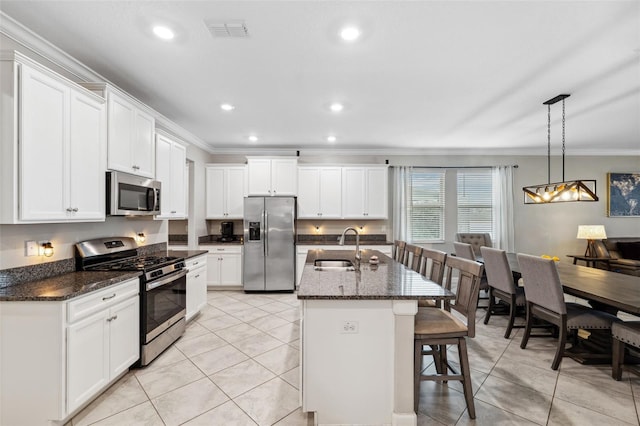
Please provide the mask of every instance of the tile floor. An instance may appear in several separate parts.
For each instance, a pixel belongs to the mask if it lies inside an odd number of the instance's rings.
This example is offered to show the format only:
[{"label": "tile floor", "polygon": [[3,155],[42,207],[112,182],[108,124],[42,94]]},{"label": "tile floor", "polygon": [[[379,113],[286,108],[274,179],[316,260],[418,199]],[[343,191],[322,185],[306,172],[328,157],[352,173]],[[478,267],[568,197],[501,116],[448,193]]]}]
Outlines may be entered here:
[{"label": "tile floor", "polygon": [[[290,294],[246,294],[240,291],[208,292],[208,304],[201,314],[188,324],[186,334],[147,368],[132,370],[71,420],[70,425],[280,425],[310,426],[313,420],[299,410],[299,316],[297,296]],[[565,357],[558,372],[550,369],[556,342],[551,339],[531,339],[526,350],[519,349],[521,329],[515,329],[510,340],[503,338],[505,317],[492,317],[489,325],[482,324],[484,311],[479,311],[476,337],[468,342],[477,418],[474,422],[468,418],[462,390],[457,382],[446,385],[429,382],[422,382],[420,401],[419,425],[619,425],[640,425],[640,377],[625,374],[623,381],[617,382],[610,377],[610,366],[583,366]]]}]

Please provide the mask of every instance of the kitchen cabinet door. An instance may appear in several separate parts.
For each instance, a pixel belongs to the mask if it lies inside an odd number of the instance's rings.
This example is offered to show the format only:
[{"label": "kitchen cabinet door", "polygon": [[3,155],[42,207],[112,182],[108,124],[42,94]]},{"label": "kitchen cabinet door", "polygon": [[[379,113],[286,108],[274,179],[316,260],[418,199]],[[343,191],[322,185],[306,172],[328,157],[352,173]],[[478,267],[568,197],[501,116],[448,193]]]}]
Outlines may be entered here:
[{"label": "kitchen cabinet door", "polygon": [[225,186],[225,169],[220,167],[206,167],[206,219],[216,219],[225,217],[225,199],[226,195]]},{"label": "kitchen cabinet door", "polygon": [[206,305],[207,299],[207,255],[202,255],[186,260],[186,266],[189,270],[187,277],[186,310],[186,320],[188,321],[196,315]]},{"label": "kitchen cabinet door", "polygon": [[344,218],[377,219],[384,219],[388,218],[387,205],[388,192],[387,183],[388,179],[387,174],[389,170],[385,167],[345,167],[343,170],[343,183],[342,206]]},{"label": "kitchen cabinet door", "polygon": [[248,160],[248,195],[263,196],[271,196],[271,160],[266,158],[253,158]]},{"label": "kitchen cabinet door", "polygon": [[315,219],[321,217],[320,198],[320,175],[319,168],[305,167],[300,167],[298,170],[298,184],[299,194],[297,198],[297,203],[298,209],[297,213],[299,219],[307,219],[305,218]]},{"label": "kitchen cabinet door", "polygon": [[246,194],[245,180],[246,170],[245,166],[235,166],[231,167],[223,166],[207,166],[206,171],[206,219],[243,219],[243,214],[244,198]]},{"label": "kitchen cabinet door", "polygon": [[281,158],[271,159],[271,195],[278,196],[297,196],[297,159]]},{"label": "kitchen cabinet door", "polygon": [[226,206],[226,219],[242,219],[244,215],[244,198],[246,195],[246,168],[243,166],[239,167],[229,167],[226,171],[226,192],[225,196]]},{"label": "kitchen cabinet door", "polygon": [[342,169],[339,167],[333,167],[329,168],[321,168],[319,172],[319,195],[320,211],[322,219],[337,219],[342,217]]},{"label": "kitchen cabinet door", "polygon": [[139,307],[140,303],[138,297],[133,297],[111,308],[109,314],[109,379],[113,379],[126,370],[140,358],[140,338],[138,325],[140,320]]},{"label": "kitchen cabinet door", "polygon": [[388,169],[385,167],[380,167],[376,168],[365,168],[366,186],[366,202],[365,207],[366,217],[369,219],[386,219],[388,216]]},{"label": "kitchen cabinet door", "polygon": [[242,285],[242,263],[240,254],[231,253],[227,254],[221,255],[220,278],[220,286],[227,286]]},{"label": "kitchen cabinet door", "polygon": [[133,143],[133,136],[135,133],[135,109],[133,105],[125,99],[113,93],[109,93],[108,110],[108,169],[131,173],[135,173],[135,169],[132,168],[131,147]]},{"label": "kitchen cabinet door", "polygon": [[146,177],[153,178],[155,174],[154,162],[155,158],[154,152],[155,146],[154,141],[155,121],[152,116],[140,110],[136,109],[134,112],[135,131],[131,148],[132,162],[135,174]]},{"label": "kitchen cabinet door", "polygon": [[69,164],[70,168],[70,186],[69,219],[78,220],[94,220],[99,221],[105,219],[105,181],[106,119],[104,103],[97,101],[92,97],[72,89],[71,97],[70,158]]},{"label": "kitchen cabinet door", "polygon": [[186,171],[185,167],[186,155],[186,148],[179,143],[164,135],[158,134],[156,140],[156,179],[162,183],[161,194],[161,214],[155,217],[159,219],[184,219],[186,216]]},{"label": "kitchen cabinet door", "polygon": [[242,285],[242,246],[219,246],[200,246],[210,252],[207,255],[207,278],[206,283],[208,288],[212,288],[237,287]]},{"label": "kitchen cabinet door", "polygon": [[20,83],[20,139],[19,147],[20,169],[20,199],[19,208],[21,221],[51,221],[67,219],[66,209],[69,205],[68,195],[69,169],[67,165],[69,105],[69,87],[52,77],[26,65],[22,65]]},{"label": "kitchen cabinet door", "polygon": [[103,310],[67,327],[67,412],[71,412],[80,406],[92,397],[109,382],[109,310]]}]

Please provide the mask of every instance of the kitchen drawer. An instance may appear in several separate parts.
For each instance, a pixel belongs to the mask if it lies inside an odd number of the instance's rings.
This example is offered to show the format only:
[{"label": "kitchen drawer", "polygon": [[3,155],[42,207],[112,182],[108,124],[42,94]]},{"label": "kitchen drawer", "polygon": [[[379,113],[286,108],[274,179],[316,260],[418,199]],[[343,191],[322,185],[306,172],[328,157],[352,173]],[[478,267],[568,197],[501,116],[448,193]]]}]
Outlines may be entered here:
[{"label": "kitchen drawer", "polygon": [[238,254],[242,254],[242,246],[238,245],[231,245],[223,246],[217,245],[219,246],[200,246],[199,248],[203,250],[207,250],[211,253],[219,253]]},{"label": "kitchen drawer", "polygon": [[185,261],[186,268],[190,271],[200,267],[206,266],[206,254],[203,254],[198,256],[187,259]]},{"label": "kitchen drawer", "polygon": [[104,289],[90,293],[86,295],[75,298],[68,302],[67,314],[69,324],[74,322],[129,298],[133,297],[139,293],[139,279],[135,278],[119,284],[115,284]]}]

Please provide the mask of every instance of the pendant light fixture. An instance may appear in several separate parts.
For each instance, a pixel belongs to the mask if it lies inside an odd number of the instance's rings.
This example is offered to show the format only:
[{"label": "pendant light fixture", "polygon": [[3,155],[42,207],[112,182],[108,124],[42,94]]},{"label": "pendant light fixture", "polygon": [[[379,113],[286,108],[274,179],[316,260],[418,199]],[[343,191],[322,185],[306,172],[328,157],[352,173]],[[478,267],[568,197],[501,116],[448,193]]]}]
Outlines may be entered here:
[{"label": "pendant light fixture", "polygon": [[[581,180],[565,181],[565,176],[564,172],[565,164],[565,101],[563,101],[571,95],[565,94],[561,94],[543,103],[548,106],[548,148],[547,153],[548,183],[544,184],[523,187],[525,204],[541,204],[561,202],[584,201],[599,201],[596,192],[596,180]],[[551,145],[551,105],[562,100],[562,182],[557,182],[551,183],[550,171]]]}]

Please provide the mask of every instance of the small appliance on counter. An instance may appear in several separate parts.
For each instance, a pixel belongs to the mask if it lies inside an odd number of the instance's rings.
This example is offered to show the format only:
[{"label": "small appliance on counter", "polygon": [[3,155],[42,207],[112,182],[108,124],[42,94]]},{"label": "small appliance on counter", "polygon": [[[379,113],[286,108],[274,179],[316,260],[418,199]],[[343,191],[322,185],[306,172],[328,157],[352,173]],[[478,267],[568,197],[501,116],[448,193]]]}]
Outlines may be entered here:
[{"label": "small appliance on counter", "polygon": [[234,226],[233,222],[221,222],[220,227],[220,232],[221,236],[217,238],[217,241],[222,242],[228,242],[235,241],[236,239],[234,235],[234,229],[233,231]]}]

